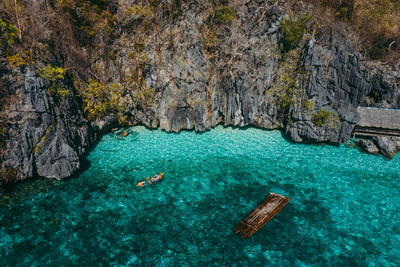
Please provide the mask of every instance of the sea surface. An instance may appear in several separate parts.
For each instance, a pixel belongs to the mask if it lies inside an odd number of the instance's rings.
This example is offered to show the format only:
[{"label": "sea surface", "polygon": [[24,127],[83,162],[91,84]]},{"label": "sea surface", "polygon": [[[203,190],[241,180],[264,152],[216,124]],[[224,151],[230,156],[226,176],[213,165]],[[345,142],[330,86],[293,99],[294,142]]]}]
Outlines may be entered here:
[{"label": "sea surface", "polygon": [[[17,185],[14,189],[0,191],[0,266],[262,266],[400,266],[400,154],[390,161],[381,156],[368,155],[351,146],[312,145],[294,144],[287,141],[279,131],[267,131],[253,128],[241,129],[220,127],[204,133],[186,132],[175,134],[138,127],[130,128],[128,137],[121,137],[113,133],[105,135],[86,159],[91,165],[77,177],[62,181],[38,179]],[[251,238],[245,240],[233,233],[233,228],[268,196],[271,191],[288,196],[291,200],[282,211]],[[135,186],[136,182],[157,172],[165,172],[163,181],[138,191]]]}]

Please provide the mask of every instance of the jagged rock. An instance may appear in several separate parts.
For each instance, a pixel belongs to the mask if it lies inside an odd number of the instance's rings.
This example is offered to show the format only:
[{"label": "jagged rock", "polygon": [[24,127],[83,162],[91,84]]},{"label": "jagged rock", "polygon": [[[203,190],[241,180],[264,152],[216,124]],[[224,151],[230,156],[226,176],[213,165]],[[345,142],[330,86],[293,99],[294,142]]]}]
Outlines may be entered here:
[{"label": "jagged rock", "polygon": [[47,90],[48,82],[44,79],[36,76],[34,72],[28,69],[25,75],[19,74],[22,82],[17,86],[16,93],[16,98],[9,105],[6,112],[7,120],[10,125],[9,130],[9,135],[13,137],[6,140],[6,148],[2,156],[3,161],[1,167],[4,169],[14,168],[19,172],[18,179],[23,179],[37,175],[59,179],[65,178],[70,176],[80,168],[80,156],[82,156],[91,143],[91,139],[88,126],[74,98],[70,96],[57,100],[50,96]]},{"label": "jagged rock", "polygon": [[400,61],[397,66],[391,66],[377,62],[365,62],[364,69],[364,75],[369,82],[371,83],[372,87],[371,92],[363,100],[361,106],[374,107],[396,109],[400,109],[400,92],[398,88],[398,84],[400,83]]},{"label": "jagged rock", "polygon": [[51,140],[47,146],[42,149],[41,153],[36,156],[36,170],[38,175],[44,177],[60,179],[68,177],[72,175],[76,171],[80,168],[80,163],[79,154],[64,140],[64,136],[57,133]]},{"label": "jagged rock", "polygon": [[[313,100],[315,104],[313,110],[299,109],[294,110],[292,115],[294,123],[289,124],[286,128],[286,132],[291,138],[297,142],[323,142],[344,143],[348,141],[355,126],[359,120],[359,116],[356,109],[366,94],[367,96],[372,86],[363,78],[360,68],[359,56],[349,42],[345,34],[333,28],[330,32],[320,39],[311,39],[306,46],[303,53],[303,62],[305,68],[311,73],[307,92],[308,98]],[[330,117],[324,125],[316,125],[312,123],[313,114],[317,113],[321,108],[331,113]]]},{"label": "jagged rock", "polygon": [[96,119],[90,122],[90,125],[94,132],[97,133],[102,134],[108,132],[113,128],[118,125],[118,116],[115,114],[108,114],[108,115],[101,119]]},{"label": "jagged rock", "polygon": [[400,147],[397,146],[397,143],[393,142],[393,140],[392,139],[388,137],[384,137],[378,136],[379,137],[374,137],[373,139],[375,143],[381,152],[382,154],[391,159],[396,153],[400,148]]},{"label": "jagged rock", "polygon": [[359,139],[358,141],[358,145],[365,151],[370,154],[377,154],[379,153],[379,149],[378,148],[374,143],[373,141],[365,139]]},{"label": "jagged rock", "polygon": [[395,146],[399,149],[400,149],[400,137],[390,137],[391,140]]},{"label": "jagged rock", "polygon": [[[154,88],[158,96],[157,101],[149,113],[138,109],[133,112],[136,122],[151,127],[159,127],[164,130],[178,132],[184,129],[193,129],[197,131],[204,131],[219,124],[240,126],[253,125],[268,128],[278,128],[282,126],[282,117],[271,94],[265,94],[266,89],[273,87],[274,80],[276,76],[280,54],[278,47],[280,20],[284,12],[280,6],[269,6],[264,13],[265,2],[249,2],[237,7],[237,18],[227,25],[221,26],[218,31],[218,48],[213,51],[208,51],[204,44],[203,26],[206,18],[204,12],[199,12],[192,6],[182,3],[182,8],[185,12],[176,24],[168,26],[168,32],[175,33],[163,42],[149,42],[147,49],[150,60],[146,84]],[[119,44],[121,55],[127,55],[125,48],[129,48],[128,43],[134,42],[134,36],[131,40],[122,40]],[[128,68],[129,60],[121,56],[122,68]],[[160,38],[155,34],[154,39]]]}]

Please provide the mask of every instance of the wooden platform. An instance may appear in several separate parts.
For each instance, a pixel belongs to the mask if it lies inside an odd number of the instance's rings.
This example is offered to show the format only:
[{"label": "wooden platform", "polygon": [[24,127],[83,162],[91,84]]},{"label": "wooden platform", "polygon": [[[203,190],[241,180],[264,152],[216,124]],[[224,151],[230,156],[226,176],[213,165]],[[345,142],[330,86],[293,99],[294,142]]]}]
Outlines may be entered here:
[{"label": "wooden platform", "polygon": [[291,200],[285,196],[280,195],[275,193],[271,193],[268,198],[264,201],[243,220],[236,226],[234,230],[235,234],[240,233],[243,238],[250,237],[266,224],[269,221]]},{"label": "wooden platform", "polygon": [[353,139],[354,138],[358,136],[363,137],[385,136],[389,137],[393,136],[396,137],[400,137],[400,129],[395,130],[393,129],[376,128],[372,127],[364,127],[356,126],[352,134]]}]

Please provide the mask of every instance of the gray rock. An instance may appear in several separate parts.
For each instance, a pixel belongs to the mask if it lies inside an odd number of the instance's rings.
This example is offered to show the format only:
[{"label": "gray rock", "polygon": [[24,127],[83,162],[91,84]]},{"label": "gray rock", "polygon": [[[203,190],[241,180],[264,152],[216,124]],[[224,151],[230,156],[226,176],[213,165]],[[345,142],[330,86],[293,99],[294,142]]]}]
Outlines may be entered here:
[{"label": "gray rock", "polygon": [[8,134],[13,137],[6,140],[6,147],[2,154],[2,169],[14,168],[19,172],[17,179],[21,180],[38,175],[45,177],[60,179],[69,177],[80,168],[80,158],[86,151],[92,141],[87,123],[74,98],[70,96],[60,99],[53,98],[47,91],[48,82],[38,76],[28,68],[25,75],[16,73],[22,77],[16,77],[21,81],[18,85],[16,91],[17,98],[7,107],[6,118],[9,124]]},{"label": "gray rock", "polygon": [[399,149],[393,141],[389,137],[385,137],[377,136],[379,137],[374,137],[373,139],[375,143],[381,152],[382,154],[391,159],[396,153]]},{"label": "gray rock", "polygon": [[400,92],[398,88],[398,85],[400,81],[400,72],[396,70],[396,66],[392,66],[384,64],[377,62],[365,62],[364,69],[363,73],[367,80],[371,83],[372,87],[371,92],[363,100],[361,104],[362,106],[383,108],[398,109],[400,108]]},{"label": "gray rock", "polygon": [[365,151],[370,154],[378,154],[380,152],[378,148],[372,140],[363,139],[359,139],[358,141],[358,145]]},{"label": "gray rock", "polygon": [[70,146],[67,143],[60,134],[56,134],[55,138],[52,138],[48,145],[36,156],[36,170],[38,175],[44,177],[60,179],[68,177],[72,175],[76,171],[80,168],[80,163],[79,154]]},{"label": "gray rock", "polygon": [[390,137],[391,140],[394,145],[399,149],[400,149],[400,137]]},{"label": "gray rock", "polygon": [[[315,101],[314,110],[295,109],[292,115],[294,122],[290,124],[286,127],[286,133],[294,140],[298,142],[322,142],[345,143],[348,141],[355,126],[359,120],[359,116],[356,109],[371,89],[370,84],[363,78],[359,61],[359,56],[353,48],[344,33],[334,29],[318,40],[311,39],[304,49],[303,56],[303,65],[311,74],[309,84],[307,90],[307,98]],[[318,112],[321,108],[331,113],[329,120],[325,125],[317,126],[312,123],[312,115]]]}]

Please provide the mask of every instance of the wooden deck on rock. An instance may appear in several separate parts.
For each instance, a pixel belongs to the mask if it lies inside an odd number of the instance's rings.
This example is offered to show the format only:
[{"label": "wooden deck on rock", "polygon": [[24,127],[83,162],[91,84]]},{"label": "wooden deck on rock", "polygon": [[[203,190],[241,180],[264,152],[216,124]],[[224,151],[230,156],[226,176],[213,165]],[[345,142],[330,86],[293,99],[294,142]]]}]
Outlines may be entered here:
[{"label": "wooden deck on rock", "polygon": [[236,226],[234,230],[235,234],[240,233],[243,238],[250,237],[266,224],[269,221],[291,200],[285,196],[280,195],[275,193],[271,193],[268,198],[264,201],[243,220]]}]

